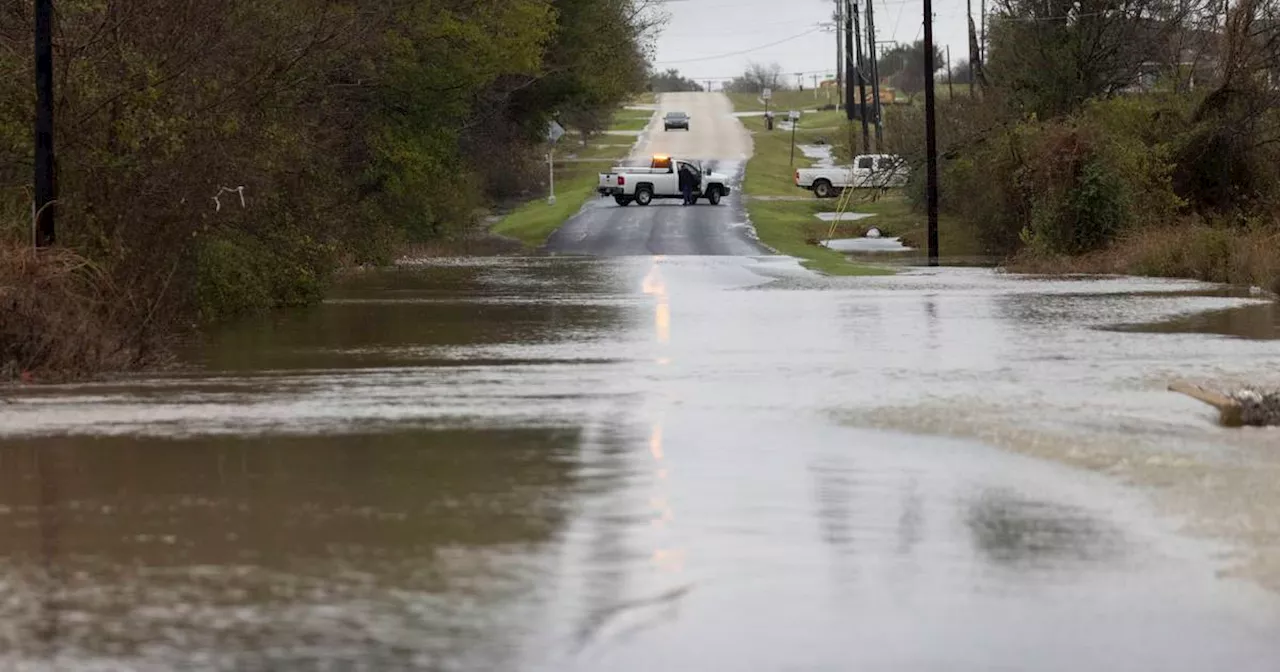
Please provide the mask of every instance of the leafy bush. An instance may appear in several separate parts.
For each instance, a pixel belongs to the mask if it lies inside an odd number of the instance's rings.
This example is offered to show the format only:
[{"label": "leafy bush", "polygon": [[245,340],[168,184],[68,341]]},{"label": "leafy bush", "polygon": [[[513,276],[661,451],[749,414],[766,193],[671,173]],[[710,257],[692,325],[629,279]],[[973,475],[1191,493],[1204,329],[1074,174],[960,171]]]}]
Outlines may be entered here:
[{"label": "leafy bush", "polygon": [[[972,225],[986,254],[1009,256],[1028,245],[1040,254],[1078,254],[1102,248],[1128,229],[1172,222],[1184,205],[1172,189],[1171,138],[1160,130],[1162,125],[1176,125],[1179,112],[1159,104],[1118,99],[1087,106],[1074,115],[1047,122],[1034,120],[1004,121],[990,109],[969,102],[953,107],[945,123],[939,123],[940,167],[940,208]],[[925,175],[917,153],[907,194],[918,207],[923,207]]]},{"label": "leafy bush", "polygon": [[207,236],[197,245],[195,294],[197,318],[204,322],[216,322],[272,308],[304,305],[320,298],[333,265],[332,249],[317,243],[305,234],[277,232],[265,239],[239,230],[222,230]]}]

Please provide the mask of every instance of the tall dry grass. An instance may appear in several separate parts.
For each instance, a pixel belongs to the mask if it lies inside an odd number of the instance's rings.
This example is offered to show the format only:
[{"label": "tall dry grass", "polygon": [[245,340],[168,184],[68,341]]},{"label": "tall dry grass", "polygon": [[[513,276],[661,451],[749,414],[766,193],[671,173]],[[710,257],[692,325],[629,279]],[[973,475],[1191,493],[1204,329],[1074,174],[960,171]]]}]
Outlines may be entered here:
[{"label": "tall dry grass", "polygon": [[62,248],[36,250],[28,246],[0,241],[0,381],[19,379],[53,381],[88,377],[109,371],[119,371],[154,362],[160,350],[156,347],[158,330],[152,329],[152,312],[118,289],[106,272],[74,251]]},{"label": "tall dry grass", "polygon": [[1255,228],[1217,227],[1198,222],[1134,230],[1120,237],[1103,251],[1076,257],[1038,255],[1025,249],[1005,267],[1014,272],[1049,273],[1096,273],[1196,279],[1211,282],[1258,287],[1280,295],[1280,226],[1262,226]]}]

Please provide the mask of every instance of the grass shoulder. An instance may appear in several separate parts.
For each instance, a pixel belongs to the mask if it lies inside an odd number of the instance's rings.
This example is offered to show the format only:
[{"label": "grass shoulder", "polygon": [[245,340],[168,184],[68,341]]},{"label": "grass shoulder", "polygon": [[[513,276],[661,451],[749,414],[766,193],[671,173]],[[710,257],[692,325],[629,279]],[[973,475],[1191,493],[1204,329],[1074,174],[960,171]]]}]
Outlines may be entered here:
[{"label": "grass shoulder", "polygon": [[[845,255],[818,244],[828,225],[816,217],[818,213],[834,209],[835,201],[821,201],[794,186],[793,173],[796,168],[809,166],[813,163],[796,148],[793,163],[790,131],[784,132],[776,126],[774,131],[767,131],[761,116],[744,118],[743,122],[754,135],[754,154],[747,164],[743,188],[748,215],[761,242],[780,253],[795,257],[812,270],[832,275],[879,275],[893,273],[891,269],[871,264],[853,263]],[[809,115],[810,125],[803,120],[796,131],[796,145],[812,143],[831,135],[830,125],[836,118],[825,119],[819,114]],[[772,199],[801,196],[802,200],[772,200]]]},{"label": "grass shoulder", "polygon": [[[569,133],[562,140],[555,153],[555,186],[556,200],[554,204],[548,202],[548,185],[544,178],[542,191],[528,201],[519,205],[506,214],[490,228],[493,233],[518,240],[528,248],[539,248],[551,234],[581,209],[586,202],[594,197],[599,174],[622,162],[633,148],[633,140],[627,137],[605,134],[594,135],[583,142],[579,134]],[[647,125],[653,113],[622,109],[614,118],[615,131],[619,125],[631,125],[638,131]]]},{"label": "grass shoulder", "polygon": [[[803,91],[795,90],[777,90],[772,93],[772,97],[768,104],[768,109],[784,113],[789,110],[811,110],[818,109],[835,103],[835,96],[834,91],[818,90],[807,89]],[[741,112],[759,111],[763,112],[766,108],[765,102],[760,99],[760,93],[726,93],[727,96],[733,104],[736,111]]]},{"label": "grass shoulder", "polygon": [[593,195],[597,181],[596,173],[580,173],[557,180],[555,204],[548,203],[546,195],[522,204],[506,215],[492,227],[493,233],[514,238],[530,248],[537,248],[558,228],[581,209]]}]

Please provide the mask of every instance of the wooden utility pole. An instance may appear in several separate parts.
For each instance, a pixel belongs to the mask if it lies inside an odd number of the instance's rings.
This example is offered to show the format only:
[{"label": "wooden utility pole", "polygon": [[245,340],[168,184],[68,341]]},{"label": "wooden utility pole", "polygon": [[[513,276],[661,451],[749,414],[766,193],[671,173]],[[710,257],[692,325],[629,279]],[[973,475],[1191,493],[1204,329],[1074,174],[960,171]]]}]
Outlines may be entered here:
[{"label": "wooden utility pole", "polygon": [[972,19],[972,0],[966,0],[967,29],[968,33],[969,56],[967,66],[968,71],[969,91],[970,99],[974,94],[974,60],[977,55],[974,51],[975,37],[973,34],[974,26]]},{"label": "wooden utility pole", "polygon": [[845,0],[835,0],[836,8],[835,18],[836,22],[837,61],[836,78],[837,109],[845,100],[844,90],[845,82],[844,25],[845,21],[844,12]]},{"label": "wooden utility pole", "polygon": [[35,33],[34,37],[36,104],[35,130],[34,211],[35,243],[37,247],[52,246],[56,240],[54,207],[57,196],[54,147],[52,32],[53,11],[52,0],[35,0]]},{"label": "wooden utility pole", "polygon": [[948,43],[946,50],[947,72],[948,89],[949,93],[949,99],[954,99],[953,77],[952,70],[952,63],[950,55],[950,48]]},{"label": "wooden utility pole", "polygon": [[980,32],[979,49],[980,63],[985,63],[986,45],[986,13],[985,9],[986,5],[986,0],[981,0],[980,5],[981,16],[980,19]]},{"label": "wooden utility pole", "polygon": [[923,0],[924,29],[925,118],[926,130],[927,178],[927,201],[928,223],[927,233],[928,247],[928,266],[938,266],[938,180],[935,112],[934,59],[932,0]]},{"label": "wooden utility pole", "polygon": [[878,63],[878,58],[876,46],[877,38],[874,20],[873,2],[868,0],[866,4],[868,59],[869,57],[873,94],[873,118],[875,126],[876,142],[877,149],[883,147],[883,122]]},{"label": "wooden utility pole", "polygon": [[[855,54],[856,58],[849,58],[848,62],[857,76],[859,100],[859,111],[858,115],[861,123],[863,147],[865,153],[870,153],[870,141],[867,111],[867,102],[864,72],[864,65],[858,6],[856,0],[849,0],[848,15],[849,25],[847,26],[850,37],[846,47]],[[847,116],[848,120],[853,121],[852,105]]]}]

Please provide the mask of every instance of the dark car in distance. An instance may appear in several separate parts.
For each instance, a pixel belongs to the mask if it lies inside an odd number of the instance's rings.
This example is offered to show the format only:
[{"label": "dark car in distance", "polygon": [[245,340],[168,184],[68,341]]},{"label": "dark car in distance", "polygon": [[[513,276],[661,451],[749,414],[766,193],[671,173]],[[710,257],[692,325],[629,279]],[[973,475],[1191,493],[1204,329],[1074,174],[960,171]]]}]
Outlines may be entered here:
[{"label": "dark car in distance", "polygon": [[664,131],[668,131],[674,128],[679,128],[688,131],[690,118],[687,114],[683,112],[676,111],[667,113],[664,117]]}]

